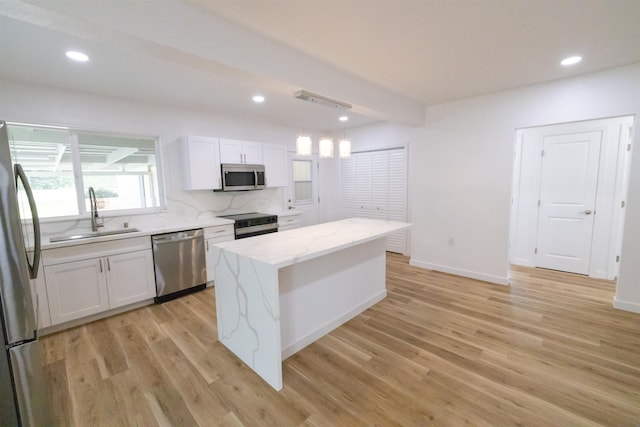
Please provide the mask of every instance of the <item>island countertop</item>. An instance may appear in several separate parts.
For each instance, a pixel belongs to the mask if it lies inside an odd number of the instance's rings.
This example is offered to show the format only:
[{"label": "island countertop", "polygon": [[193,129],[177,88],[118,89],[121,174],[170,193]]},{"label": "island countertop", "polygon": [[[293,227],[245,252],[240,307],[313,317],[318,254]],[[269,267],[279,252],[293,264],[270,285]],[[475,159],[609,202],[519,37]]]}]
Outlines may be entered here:
[{"label": "island countertop", "polygon": [[248,239],[243,239],[220,243],[214,245],[220,248],[233,253],[280,268],[311,259],[346,248],[379,238],[392,233],[410,228],[412,224],[408,223],[360,218],[350,218],[339,221],[324,223],[282,232],[267,234]]}]

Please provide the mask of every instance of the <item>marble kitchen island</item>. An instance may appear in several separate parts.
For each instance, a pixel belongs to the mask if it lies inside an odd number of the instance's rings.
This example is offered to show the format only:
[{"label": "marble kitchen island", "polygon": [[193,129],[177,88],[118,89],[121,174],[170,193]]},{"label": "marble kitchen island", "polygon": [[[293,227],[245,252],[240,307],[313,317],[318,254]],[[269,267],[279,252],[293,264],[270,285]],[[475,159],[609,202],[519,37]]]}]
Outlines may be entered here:
[{"label": "marble kitchen island", "polygon": [[412,224],[359,218],[344,220],[222,243],[214,245],[216,309],[219,340],[276,390],[282,389],[282,361],[288,357],[386,297],[386,271],[385,238],[388,234],[409,228]]}]

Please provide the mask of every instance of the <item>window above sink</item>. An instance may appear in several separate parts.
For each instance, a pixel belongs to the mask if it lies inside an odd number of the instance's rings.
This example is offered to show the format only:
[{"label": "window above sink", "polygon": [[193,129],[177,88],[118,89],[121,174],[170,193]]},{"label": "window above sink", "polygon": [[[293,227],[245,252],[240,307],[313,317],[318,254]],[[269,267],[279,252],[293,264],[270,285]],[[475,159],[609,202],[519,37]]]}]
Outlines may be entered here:
[{"label": "window above sink", "polygon": [[[159,174],[159,145],[156,137],[135,136],[40,126],[8,123],[9,142],[13,163],[21,163],[32,187],[41,218],[84,217],[90,212],[88,188],[94,187],[97,198],[98,207],[101,213],[117,212],[142,213],[164,208],[164,201]],[[18,198],[25,198],[24,189],[18,189]]]}]

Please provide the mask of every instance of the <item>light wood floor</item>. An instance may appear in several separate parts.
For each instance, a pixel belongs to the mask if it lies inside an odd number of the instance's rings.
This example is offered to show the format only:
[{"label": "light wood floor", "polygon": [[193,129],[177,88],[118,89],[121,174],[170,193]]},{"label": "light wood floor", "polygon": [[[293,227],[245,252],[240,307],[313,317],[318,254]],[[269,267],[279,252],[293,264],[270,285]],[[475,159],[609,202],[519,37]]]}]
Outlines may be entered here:
[{"label": "light wood floor", "polygon": [[280,393],[273,390],[217,341],[213,289],[159,305],[152,306],[42,338],[49,403],[59,426],[214,426],[218,425],[327,426],[386,425],[424,426],[503,425],[556,426],[640,426],[640,315],[611,309],[614,287],[611,283],[541,270],[517,268],[510,288],[411,267],[404,256],[388,255],[388,297],[369,310],[293,356],[283,363],[284,387]]}]

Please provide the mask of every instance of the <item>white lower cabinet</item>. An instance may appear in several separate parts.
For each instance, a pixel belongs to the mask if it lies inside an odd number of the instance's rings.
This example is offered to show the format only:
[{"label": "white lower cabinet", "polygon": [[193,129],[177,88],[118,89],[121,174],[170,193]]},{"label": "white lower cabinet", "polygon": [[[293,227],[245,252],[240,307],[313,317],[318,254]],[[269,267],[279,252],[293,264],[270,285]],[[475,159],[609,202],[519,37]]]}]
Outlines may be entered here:
[{"label": "white lower cabinet", "polygon": [[34,311],[37,317],[37,323],[38,329],[45,328],[51,326],[51,320],[48,299],[45,279],[44,276],[44,271],[42,263],[40,263],[37,278],[30,281],[32,289],[32,295],[34,307]]},{"label": "white lower cabinet", "polygon": [[215,278],[215,260],[213,256],[213,244],[234,240],[234,228],[233,224],[229,224],[229,225],[210,227],[204,229],[205,243],[205,257],[207,278],[207,282],[210,284]]},{"label": "white lower cabinet", "polygon": [[294,214],[292,215],[282,216],[278,216],[278,232],[280,232],[292,229],[299,228],[301,224],[300,219],[300,214]]},{"label": "white lower cabinet", "polygon": [[104,271],[103,258],[97,258],[72,262],[44,267],[52,325],[58,324],[101,312],[109,309],[109,305],[106,278]]},{"label": "white lower cabinet", "polygon": [[50,325],[56,325],[155,297],[156,293],[151,246],[149,237],[139,237],[45,250],[42,257],[47,299],[50,316]]},{"label": "white lower cabinet", "polygon": [[111,256],[107,257],[107,281],[109,301],[109,308],[116,308],[143,300],[155,297],[156,293],[153,263],[153,256],[151,250],[145,250]]}]

